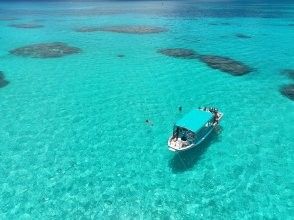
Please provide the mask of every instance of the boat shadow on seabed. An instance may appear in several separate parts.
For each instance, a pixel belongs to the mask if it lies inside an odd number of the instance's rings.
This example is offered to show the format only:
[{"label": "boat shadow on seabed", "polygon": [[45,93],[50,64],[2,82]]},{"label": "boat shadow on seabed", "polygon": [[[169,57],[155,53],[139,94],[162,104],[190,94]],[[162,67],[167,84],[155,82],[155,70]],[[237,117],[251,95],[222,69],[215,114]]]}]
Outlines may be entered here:
[{"label": "boat shadow on seabed", "polygon": [[181,152],[175,153],[173,157],[169,162],[169,166],[172,170],[173,173],[177,173],[184,172],[193,168],[201,158],[201,157],[206,151],[209,146],[214,143],[220,141],[220,134],[222,130],[223,130],[221,126],[219,126],[211,132],[211,134],[199,145],[189,150]]}]

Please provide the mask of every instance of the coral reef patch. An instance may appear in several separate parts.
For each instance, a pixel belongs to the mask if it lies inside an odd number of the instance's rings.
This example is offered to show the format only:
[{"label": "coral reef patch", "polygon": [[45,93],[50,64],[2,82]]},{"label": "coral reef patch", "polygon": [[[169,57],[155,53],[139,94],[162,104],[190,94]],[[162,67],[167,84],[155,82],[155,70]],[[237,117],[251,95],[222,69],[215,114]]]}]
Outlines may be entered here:
[{"label": "coral reef patch", "polygon": [[205,63],[210,67],[214,69],[217,69],[235,76],[239,76],[244,75],[252,71],[252,70],[250,67],[239,61],[237,61],[231,58],[227,57],[212,55],[201,55],[200,57],[199,55],[199,60]]},{"label": "coral reef patch", "polygon": [[189,49],[179,48],[164,48],[166,49],[161,49],[157,50],[157,52],[170,57],[186,59],[197,59],[202,62],[206,64],[210,67],[214,69],[217,69],[235,76],[239,76],[244,75],[252,71],[250,67],[243,63],[239,61],[237,61],[231,58],[222,56],[214,55],[204,55],[199,54],[193,50]]},{"label": "coral reef patch", "polygon": [[165,49],[161,49],[156,52],[166,55],[167,56],[168,56],[176,58],[190,59],[194,59],[198,57],[197,53],[194,50],[181,48],[167,48]]},{"label": "coral reef patch", "polygon": [[18,48],[15,49],[10,51],[11,54],[18,56],[26,57],[39,58],[53,58],[62,57],[68,55],[79,53],[82,52],[80,48],[68,46],[66,43],[58,42],[54,42],[52,43],[46,43],[34,44]]},{"label": "coral reef patch", "polygon": [[9,83],[10,82],[6,80],[3,72],[1,70],[0,73],[0,88],[2,88],[8,85]]},{"label": "coral reef patch", "polygon": [[290,99],[294,101],[294,84],[288,84],[290,85],[285,85],[280,88],[280,90],[281,94]]},{"label": "coral reef patch", "polygon": [[245,34],[237,33],[235,36],[242,39],[248,39],[253,37],[246,35]]},{"label": "coral reef patch", "polygon": [[44,25],[33,23],[24,23],[20,24],[11,24],[8,26],[18,28],[31,29],[40,28],[44,27]]}]

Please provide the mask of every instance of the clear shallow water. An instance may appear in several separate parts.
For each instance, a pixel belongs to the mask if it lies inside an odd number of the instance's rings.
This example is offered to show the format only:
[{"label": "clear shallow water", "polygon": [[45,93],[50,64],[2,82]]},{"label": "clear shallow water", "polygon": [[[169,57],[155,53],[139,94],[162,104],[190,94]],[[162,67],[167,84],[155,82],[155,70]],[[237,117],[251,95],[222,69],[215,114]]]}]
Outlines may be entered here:
[{"label": "clear shallow water", "polygon": [[[216,219],[249,219],[253,218],[290,219],[293,214],[293,119],[293,101],[282,96],[279,92],[280,86],[294,82],[281,73],[281,69],[294,68],[294,27],[293,4],[194,4],[187,2],[135,2],[91,3],[0,3],[1,15],[19,18],[15,21],[0,21],[0,69],[11,83],[0,90],[0,213],[1,219],[32,218],[125,218]],[[182,105],[184,113],[199,105],[213,105],[225,112],[220,134],[215,134],[200,147],[179,156],[167,150],[166,142],[175,120],[181,116],[177,108]],[[243,62],[255,69],[252,73],[238,78],[211,68],[196,60],[175,59],[158,54],[156,49],[180,47],[193,49],[200,53],[227,56]],[[83,49],[82,53],[55,59],[38,59],[17,57],[9,54],[9,50],[34,43],[51,42],[60,41]],[[87,33],[77,33],[72,30],[80,26],[130,24],[154,25],[168,28],[170,32],[147,35],[138,35],[101,32]],[[39,29],[19,29],[6,26],[12,23],[27,23],[37,19],[46,27]],[[250,39],[236,38],[235,33],[250,35]],[[149,127],[143,122],[148,118],[155,124]],[[117,54],[124,54],[120,59]]]}]

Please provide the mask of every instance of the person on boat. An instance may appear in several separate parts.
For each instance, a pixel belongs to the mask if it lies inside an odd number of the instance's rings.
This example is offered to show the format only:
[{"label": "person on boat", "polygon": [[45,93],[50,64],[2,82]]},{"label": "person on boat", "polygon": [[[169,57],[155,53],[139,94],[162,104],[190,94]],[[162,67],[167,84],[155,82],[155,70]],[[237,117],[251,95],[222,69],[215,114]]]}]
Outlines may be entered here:
[{"label": "person on boat", "polygon": [[177,141],[179,136],[179,129],[177,126],[176,130],[173,135],[172,139],[175,141]]},{"label": "person on boat", "polygon": [[186,135],[183,135],[181,138],[181,147],[185,147],[188,146],[188,141]]},{"label": "person on boat", "polygon": [[214,118],[214,123],[218,123],[220,118],[220,115],[218,111],[216,109],[214,112],[213,110]]},{"label": "person on boat", "polygon": [[193,141],[195,138],[195,134],[191,132],[190,131],[187,135],[187,138],[188,142],[193,142]]}]

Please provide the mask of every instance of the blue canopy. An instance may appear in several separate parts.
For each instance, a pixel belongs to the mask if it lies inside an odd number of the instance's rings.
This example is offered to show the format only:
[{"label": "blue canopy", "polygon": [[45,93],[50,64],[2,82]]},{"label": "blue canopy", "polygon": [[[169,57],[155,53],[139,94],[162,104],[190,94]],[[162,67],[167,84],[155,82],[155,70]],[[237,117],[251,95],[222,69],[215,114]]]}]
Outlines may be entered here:
[{"label": "blue canopy", "polygon": [[206,123],[213,119],[213,115],[211,112],[203,111],[198,109],[194,109],[192,110],[181,118],[181,119],[176,122],[176,126],[184,128],[193,132],[197,132],[198,131],[203,127],[204,127]]}]

